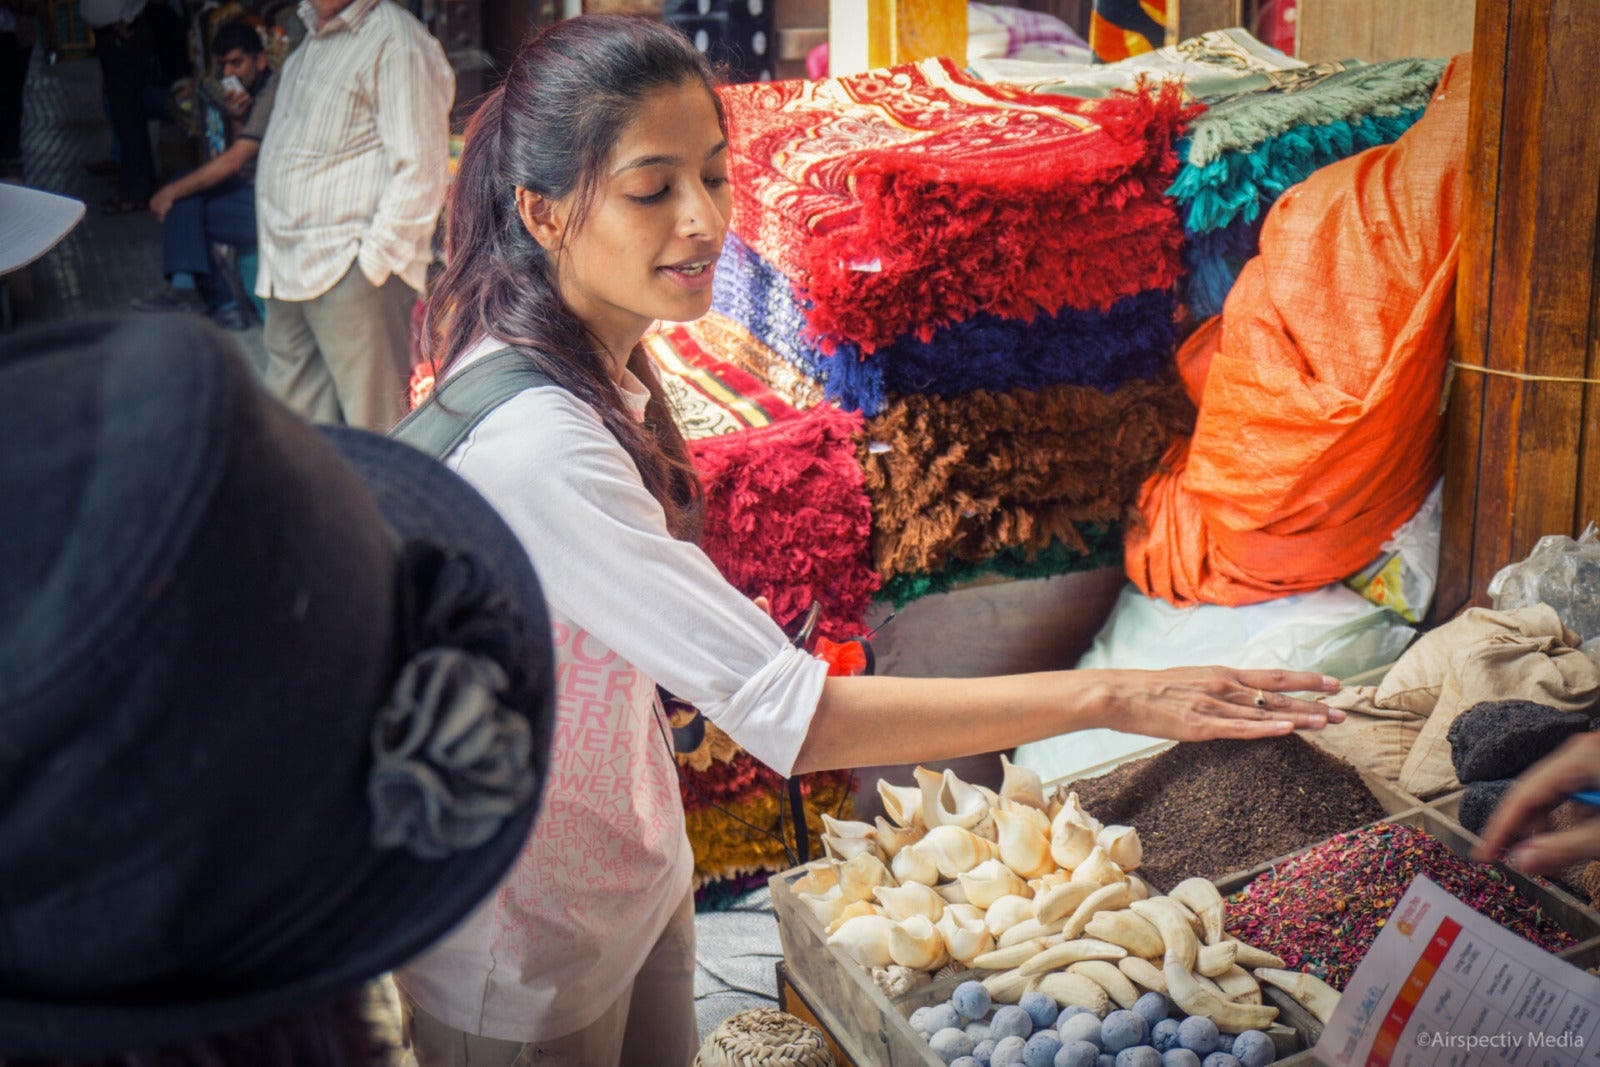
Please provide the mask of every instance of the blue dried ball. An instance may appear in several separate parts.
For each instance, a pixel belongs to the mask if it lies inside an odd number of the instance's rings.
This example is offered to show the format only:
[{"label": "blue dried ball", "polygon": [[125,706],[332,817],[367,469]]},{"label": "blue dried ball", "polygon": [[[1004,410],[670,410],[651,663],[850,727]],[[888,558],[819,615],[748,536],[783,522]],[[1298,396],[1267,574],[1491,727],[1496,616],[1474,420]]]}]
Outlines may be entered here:
[{"label": "blue dried ball", "polygon": [[938,1030],[928,1041],[933,1052],[947,1064],[962,1056],[970,1056],[975,1043],[963,1030],[953,1027]]},{"label": "blue dried ball", "polygon": [[1115,1067],[1116,1061],[1115,1055],[1102,1052],[1097,1061],[1097,1067]]},{"label": "blue dried ball", "polygon": [[1055,1057],[1063,1046],[1057,1031],[1044,1029],[1034,1033],[1026,1042],[1024,1059],[1025,1067],[1054,1067]]},{"label": "blue dried ball", "polygon": [[1227,1032],[1222,1032],[1218,1035],[1216,1051],[1233,1054],[1236,1036]]},{"label": "blue dried ball", "polygon": [[1142,1044],[1123,1049],[1116,1057],[1116,1067],[1161,1067],[1161,1054],[1149,1045]]},{"label": "blue dried ball", "polygon": [[977,1060],[982,1067],[991,1067],[991,1060],[992,1054],[997,1045],[997,1041],[992,1036],[976,1042],[971,1056]]},{"label": "blue dried ball", "polygon": [[1085,1012],[1058,1022],[1058,1033],[1063,1043],[1082,1041],[1094,1045],[1097,1050],[1103,1051],[1102,1028],[1101,1020],[1091,1012]]},{"label": "blue dried ball", "polygon": [[1002,1038],[997,1044],[991,1056],[990,1067],[1024,1067],[1026,1042],[1021,1036],[1012,1035]]},{"label": "blue dried ball", "polygon": [[1169,1012],[1166,997],[1159,992],[1147,992],[1138,998],[1132,1009],[1144,1018],[1149,1026],[1153,1027],[1159,1022],[1168,1018]]},{"label": "blue dried ball", "polygon": [[967,1023],[963,1029],[975,1042],[981,1042],[991,1037],[990,1024],[985,1020],[980,1019]]},{"label": "blue dried ball", "polygon": [[1094,1014],[1086,1008],[1075,1004],[1064,1007],[1059,1014],[1054,1024],[1054,1028],[1059,1029],[1064,1021],[1080,1014]]},{"label": "blue dried ball", "polygon": [[1202,1067],[1240,1067],[1239,1062],[1232,1054],[1221,1052],[1214,1052],[1205,1057],[1202,1063]]},{"label": "blue dried ball", "polygon": [[1201,1067],[1201,1060],[1197,1054],[1188,1049],[1177,1047],[1163,1053],[1162,1058],[1162,1067]]},{"label": "blue dried ball", "polygon": [[1243,1032],[1236,1036],[1229,1051],[1243,1067],[1268,1067],[1276,1060],[1276,1049],[1270,1036],[1261,1031],[1252,1030]]},{"label": "blue dried ball", "polygon": [[926,1020],[931,1010],[931,1006],[923,1006],[914,1010],[908,1018],[909,1025],[920,1034],[927,1036],[925,1026]]},{"label": "blue dried ball", "polygon": [[1024,1040],[1033,1032],[1033,1021],[1025,1010],[1015,1005],[1006,1005],[996,1010],[990,1021],[991,1033],[998,1041],[1013,1036]]},{"label": "blue dried ball", "polygon": [[1097,1045],[1087,1041],[1076,1040],[1064,1043],[1056,1055],[1053,1067],[1097,1067],[1100,1051]]},{"label": "blue dried ball", "polygon": [[978,1020],[987,1015],[991,1007],[991,999],[988,991],[981,982],[971,980],[960,983],[951,994],[950,1002],[964,1020]]},{"label": "blue dried ball", "polygon": [[1150,1043],[1159,1052],[1164,1053],[1179,1047],[1179,1035],[1180,1023],[1177,1019],[1166,1018],[1152,1026]]},{"label": "blue dried ball", "polygon": [[1203,1057],[1215,1052],[1218,1046],[1219,1031],[1212,1020],[1203,1016],[1189,1016],[1181,1021],[1179,1029],[1179,1045]]},{"label": "blue dried ball", "polygon": [[1106,1052],[1117,1053],[1124,1049],[1147,1043],[1149,1028],[1144,1017],[1131,1010],[1119,1009],[1108,1014],[1102,1025],[1102,1046]]},{"label": "blue dried ball", "polygon": [[923,1020],[922,1032],[929,1038],[941,1030],[949,1028],[961,1029],[965,1022],[954,1007],[947,1002],[929,1006],[928,1013]]},{"label": "blue dried ball", "polygon": [[986,1067],[986,1065],[981,1063],[971,1055],[960,1057],[950,1063],[949,1067]]},{"label": "blue dried ball", "polygon": [[1055,1022],[1060,1006],[1049,995],[1039,991],[1030,991],[1022,994],[1018,1004],[1029,1016],[1033,1023],[1035,1029],[1047,1029]]}]

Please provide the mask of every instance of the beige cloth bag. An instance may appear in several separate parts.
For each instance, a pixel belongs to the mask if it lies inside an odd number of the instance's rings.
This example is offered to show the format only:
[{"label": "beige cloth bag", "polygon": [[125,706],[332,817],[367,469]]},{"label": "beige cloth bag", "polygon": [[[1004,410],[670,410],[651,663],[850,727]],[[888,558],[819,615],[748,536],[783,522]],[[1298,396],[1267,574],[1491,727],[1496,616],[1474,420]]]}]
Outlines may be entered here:
[{"label": "beige cloth bag", "polygon": [[1424,799],[1461,787],[1451,760],[1447,731],[1457,716],[1480,702],[1515,699],[1535,701],[1561,710],[1592,714],[1600,700],[1600,667],[1578,650],[1579,637],[1563,625],[1552,607],[1541,604],[1502,612],[1474,607],[1420,638],[1394,665],[1379,686],[1346,689],[1327,702],[1350,713],[1346,721],[1307,735],[1320,746]]}]

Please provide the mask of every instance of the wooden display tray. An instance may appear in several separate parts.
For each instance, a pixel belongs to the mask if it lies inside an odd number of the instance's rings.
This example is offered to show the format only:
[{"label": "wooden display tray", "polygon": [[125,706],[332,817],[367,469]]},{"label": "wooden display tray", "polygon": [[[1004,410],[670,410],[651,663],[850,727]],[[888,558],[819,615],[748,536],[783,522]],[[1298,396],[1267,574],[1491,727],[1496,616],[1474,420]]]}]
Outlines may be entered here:
[{"label": "wooden display tray", "polygon": [[[944,1000],[965,975],[953,975],[892,999],[879,990],[865,970],[826,944],[822,924],[798,901],[790,886],[810,868],[801,866],[775,875],[769,880],[785,958],[780,970],[780,995],[787,981],[805,1012],[790,1011],[818,1024],[837,1046],[841,1067],[937,1067],[942,1063],[907,1020],[916,1008]],[[1421,828],[1464,858],[1479,840],[1456,822],[1460,792],[1426,802],[1363,770],[1362,779],[1385,810],[1385,820]],[[1600,966],[1600,912],[1555,886],[1508,869],[1508,879],[1516,889],[1580,940],[1558,955],[1582,968]],[[1271,987],[1264,987],[1263,994],[1280,1009],[1279,1025],[1273,1029],[1285,1067],[1307,1067],[1313,1061],[1309,1050],[1320,1036],[1323,1025],[1292,998]],[[1162,742],[1085,770],[1071,781],[1097,777],[1129,762],[1158,754],[1176,742]],[[1216,880],[1223,894],[1235,892],[1289,857],[1285,856]]]},{"label": "wooden display tray", "polygon": [[[769,880],[784,956],[782,980],[789,982],[806,1011],[801,1017],[817,1023],[852,1064],[880,1067],[938,1067],[943,1063],[907,1020],[916,1008],[943,1001],[967,975],[952,975],[895,998],[886,997],[860,965],[826,944],[823,925],[800,903],[791,888],[815,863],[780,872]],[[1309,1050],[1321,1028],[1302,1008],[1291,1023],[1273,1029],[1283,1063],[1291,1066],[1310,1063]],[[1422,804],[1418,799],[1363,771],[1363,778],[1389,814],[1416,812]],[[1099,776],[1127,762],[1152,756],[1176,743],[1169,740],[1087,769],[1071,781]]]}]

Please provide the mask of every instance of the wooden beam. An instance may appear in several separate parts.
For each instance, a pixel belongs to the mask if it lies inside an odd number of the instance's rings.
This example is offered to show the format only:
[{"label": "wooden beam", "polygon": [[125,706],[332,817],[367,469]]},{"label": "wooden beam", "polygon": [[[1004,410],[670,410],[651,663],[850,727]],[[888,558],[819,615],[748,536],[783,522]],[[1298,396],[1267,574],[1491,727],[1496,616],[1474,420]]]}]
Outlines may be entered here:
[{"label": "wooden beam", "polygon": [[1454,340],[1458,368],[1449,395],[1442,557],[1432,618],[1442,621],[1468,605],[1485,603],[1487,582],[1501,566],[1524,557],[1543,534],[1577,534],[1600,503],[1600,490],[1591,484],[1600,472],[1600,388],[1569,380],[1600,376],[1600,112],[1586,98],[1585,84],[1600,46],[1600,5],[1590,0],[1480,0],[1474,37],[1473,122],[1469,132],[1465,214]]}]

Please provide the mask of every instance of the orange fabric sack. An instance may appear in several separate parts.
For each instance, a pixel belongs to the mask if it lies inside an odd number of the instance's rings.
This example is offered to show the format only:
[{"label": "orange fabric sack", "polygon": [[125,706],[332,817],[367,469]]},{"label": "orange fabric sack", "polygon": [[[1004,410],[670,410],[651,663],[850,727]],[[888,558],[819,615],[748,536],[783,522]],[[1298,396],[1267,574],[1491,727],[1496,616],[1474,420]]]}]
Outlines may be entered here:
[{"label": "orange fabric sack", "polygon": [[1318,171],[1278,200],[1264,221],[1259,255],[1245,266],[1223,309],[1187,341],[1177,360],[1199,412],[1194,435],[1175,443],[1139,495],[1145,527],[1129,532],[1125,552],[1128,575],[1145,593],[1174,602],[1243,605],[1320,587],[1356,572],[1379,554],[1384,540],[1420,506],[1441,471],[1444,421],[1440,410],[1459,251],[1469,103],[1470,56],[1459,56],[1449,66],[1423,118],[1393,145],[1377,147]]}]

